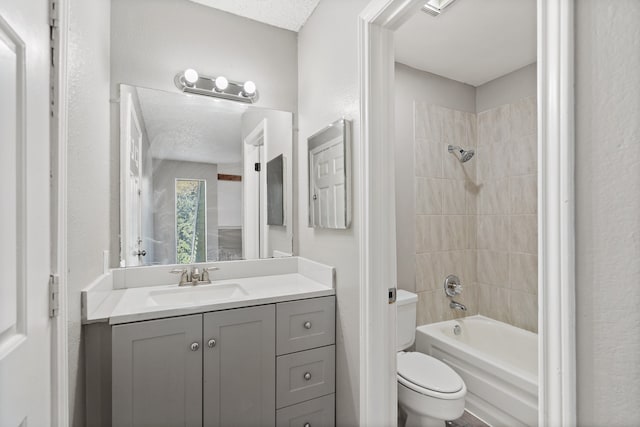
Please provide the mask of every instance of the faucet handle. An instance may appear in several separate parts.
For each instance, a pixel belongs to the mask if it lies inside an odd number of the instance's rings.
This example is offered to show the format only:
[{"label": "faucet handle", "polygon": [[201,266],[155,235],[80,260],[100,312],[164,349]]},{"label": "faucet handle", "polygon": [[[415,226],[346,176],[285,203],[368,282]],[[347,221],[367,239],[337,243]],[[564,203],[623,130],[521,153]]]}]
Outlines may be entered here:
[{"label": "faucet handle", "polygon": [[206,283],[210,284],[211,282],[209,274],[210,271],[220,270],[219,269],[218,267],[210,267],[208,268],[203,268],[203,270],[201,276],[201,281]]},{"label": "faucet handle", "polygon": [[179,286],[182,286],[189,281],[189,270],[185,268],[181,269],[174,269],[169,272],[172,274],[179,274],[181,275],[180,279]]},{"label": "faucet handle", "polygon": [[458,277],[454,275],[450,275],[446,277],[444,284],[444,288],[445,292],[448,297],[453,297],[462,293],[463,287]]}]

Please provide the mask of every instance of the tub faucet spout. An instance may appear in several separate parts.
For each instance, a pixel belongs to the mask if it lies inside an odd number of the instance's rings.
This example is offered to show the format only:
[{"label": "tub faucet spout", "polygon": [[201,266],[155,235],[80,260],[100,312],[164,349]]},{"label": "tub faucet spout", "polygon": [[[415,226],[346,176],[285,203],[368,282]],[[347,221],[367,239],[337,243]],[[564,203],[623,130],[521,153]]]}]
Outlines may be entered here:
[{"label": "tub faucet spout", "polygon": [[452,300],[450,303],[450,308],[463,311],[467,311],[467,310],[466,306],[462,304]]}]

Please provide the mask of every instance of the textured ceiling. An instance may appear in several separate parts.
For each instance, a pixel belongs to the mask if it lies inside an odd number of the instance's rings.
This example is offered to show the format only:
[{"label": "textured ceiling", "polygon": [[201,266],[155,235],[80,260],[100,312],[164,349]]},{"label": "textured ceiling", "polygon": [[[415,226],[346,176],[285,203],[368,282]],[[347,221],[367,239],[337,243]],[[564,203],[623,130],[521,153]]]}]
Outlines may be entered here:
[{"label": "textured ceiling", "polygon": [[278,27],[297,32],[305,23],[319,2],[319,0],[191,0],[191,1],[254,20]]},{"label": "textured ceiling", "polygon": [[536,0],[457,0],[438,17],[434,17],[422,12],[418,13],[395,32],[395,49],[396,61],[426,71],[475,86],[478,86],[536,61]]},{"label": "textured ceiling", "polygon": [[240,163],[242,159],[241,116],[247,110],[248,106],[201,96],[177,94],[151,89],[137,88],[144,122],[151,146],[151,154],[153,158],[210,163]]}]

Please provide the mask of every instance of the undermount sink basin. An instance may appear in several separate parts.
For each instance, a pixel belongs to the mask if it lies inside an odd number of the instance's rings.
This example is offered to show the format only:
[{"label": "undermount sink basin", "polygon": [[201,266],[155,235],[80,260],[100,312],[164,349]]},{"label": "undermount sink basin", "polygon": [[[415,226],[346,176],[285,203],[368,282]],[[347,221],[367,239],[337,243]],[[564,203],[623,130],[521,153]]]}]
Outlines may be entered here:
[{"label": "undermount sink basin", "polygon": [[248,292],[239,284],[233,283],[228,284],[210,285],[201,285],[175,288],[164,290],[153,291],[149,293],[149,298],[154,305],[164,306],[169,305],[187,305],[212,303],[230,299],[248,296]]}]

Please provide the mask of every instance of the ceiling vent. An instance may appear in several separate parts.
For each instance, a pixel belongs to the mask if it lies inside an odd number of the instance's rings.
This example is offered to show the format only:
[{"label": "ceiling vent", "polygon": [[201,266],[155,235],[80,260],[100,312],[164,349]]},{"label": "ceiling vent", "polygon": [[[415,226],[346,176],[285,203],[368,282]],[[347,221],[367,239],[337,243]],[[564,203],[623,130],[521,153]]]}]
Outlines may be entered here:
[{"label": "ceiling vent", "polygon": [[440,15],[446,8],[452,4],[456,0],[428,0],[422,8],[421,10],[426,13],[432,16],[436,17]]}]

